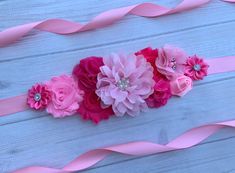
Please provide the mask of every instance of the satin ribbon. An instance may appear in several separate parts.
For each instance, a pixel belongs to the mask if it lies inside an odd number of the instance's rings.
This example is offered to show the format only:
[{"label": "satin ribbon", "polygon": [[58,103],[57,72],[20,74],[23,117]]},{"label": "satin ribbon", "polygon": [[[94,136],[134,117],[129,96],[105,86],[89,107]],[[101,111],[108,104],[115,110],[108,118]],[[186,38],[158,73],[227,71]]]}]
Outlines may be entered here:
[{"label": "satin ribbon", "polygon": [[228,121],[205,125],[194,128],[184,133],[178,137],[167,144],[163,145],[146,141],[141,141],[133,142],[102,148],[91,150],[81,155],[61,169],[50,168],[48,167],[34,166],[26,168],[21,169],[12,173],[72,173],[78,171],[83,170],[92,166],[98,162],[102,160],[107,156],[112,153],[120,153],[126,155],[139,156],[143,156],[165,152],[184,149],[192,147],[196,145],[210,136],[219,130],[225,127],[230,127],[235,128],[235,120],[230,120],[232,121]]},{"label": "satin ribbon", "polygon": [[[19,39],[31,31],[31,30],[36,29],[53,33],[60,34],[64,34],[64,35],[86,31],[104,27],[113,23],[121,19],[127,15],[130,14],[145,17],[157,17],[176,13],[181,12],[195,8],[199,7],[211,1],[212,0],[181,0],[183,1],[173,8],[169,8],[155,4],[149,3],[143,3],[125,7],[110,10],[104,12],[100,14],[94,18],[89,22],[85,24],[77,23],[61,19],[51,19],[43,21],[35,22],[14,27],[5,30],[0,32],[0,47],[3,47],[12,43]],[[221,0],[228,2],[235,2],[235,0]]]}]

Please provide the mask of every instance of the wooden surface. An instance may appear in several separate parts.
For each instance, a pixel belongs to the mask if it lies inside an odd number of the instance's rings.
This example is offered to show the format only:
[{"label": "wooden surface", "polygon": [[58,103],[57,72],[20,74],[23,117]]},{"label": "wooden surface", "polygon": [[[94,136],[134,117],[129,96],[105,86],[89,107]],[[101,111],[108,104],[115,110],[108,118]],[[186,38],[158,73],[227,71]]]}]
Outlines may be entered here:
[{"label": "wooden surface", "polygon": [[[147,140],[162,143],[166,143],[188,129],[202,124],[235,118],[235,72],[210,76],[201,82],[195,83],[194,88],[189,94],[182,98],[175,98],[170,100],[167,106],[144,113],[135,118],[126,117],[122,118],[112,118],[108,121],[102,122],[97,126],[90,122],[84,122],[78,117],[70,117],[62,120],[54,119],[43,112],[27,111],[0,118],[0,173],[7,173],[22,167],[33,165],[39,165],[55,167],[61,167],[85,151],[99,147],[136,140]],[[214,0],[210,4],[194,10],[179,14],[153,19],[146,19],[141,17],[129,16],[111,26],[97,30],[69,36],[61,36],[49,33],[34,31],[17,43],[5,48],[0,48],[0,98],[12,96],[24,93],[36,82],[48,80],[53,76],[71,72],[74,65],[82,58],[93,55],[103,56],[114,51],[120,51],[133,52],[148,46],[159,47],[166,43],[173,44],[183,48],[191,54],[195,53],[208,58],[231,55],[235,55],[235,5]],[[224,129],[199,145],[187,150],[148,156],[139,158],[122,156],[117,154],[110,156],[99,164],[83,172],[90,173],[102,173],[106,172],[121,173],[196,173],[200,172],[215,173],[235,173],[235,130],[229,129]],[[20,24],[51,18],[63,18],[75,21],[86,22],[99,13],[106,10],[142,2],[145,0],[120,1],[98,0],[77,1],[71,0],[62,1],[50,0],[43,1],[37,0],[0,0],[0,30]],[[178,3],[178,0],[152,0],[151,2],[172,6]]]}]

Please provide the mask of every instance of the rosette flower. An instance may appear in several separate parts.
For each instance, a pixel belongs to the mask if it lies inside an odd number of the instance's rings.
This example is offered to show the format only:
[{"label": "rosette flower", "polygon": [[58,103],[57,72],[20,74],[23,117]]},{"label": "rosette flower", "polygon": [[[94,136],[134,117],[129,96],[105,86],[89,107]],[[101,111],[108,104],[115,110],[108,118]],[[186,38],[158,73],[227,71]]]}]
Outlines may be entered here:
[{"label": "rosette flower", "polygon": [[52,96],[51,102],[47,105],[47,112],[51,114],[55,117],[63,117],[72,115],[77,112],[77,110],[79,107],[80,102],[83,100],[83,96],[84,92],[78,88],[74,80],[71,76],[63,75],[57,77],[53,77],[48,83],[47,81],[47,85],[51,92]]},{"label": "rosette flower", "polygon": [[153,92],[154,81],[153,78],[153,69],[149,63],[141,56],[117,54],[111,54],[109,57],[104,59],[104,65],[100,67],[101,72],[98,74],[97,83],[97,88],[96,93],[101,99],[104,105],[112,105],[113,112],[118,116],[122,116],[126,114],[133,116],[137,115],[142,110],[147,107],[145,99],[149,97]]},{"label": "rosette flower", "polygon": [[84,90],[84,98],[80,105],[79,109],[78,110],[79,115],[85,120],[91,120],[96,123],[98,123],[102,120],[107,119],[112,115],[114,114],[111,106],[107,107],[102,107],[102,103],[100,98],[95,94],[97,80],[97,76],[100,71],[100,67],[104,65],[103,63],[103,59],[102,57],[98,57],[92,56],[94,57],[88,57],[84,59],[81,60],[80,63],[75,66],[73,70],[73,75],[76,79],[79,87],[80,88]]}]

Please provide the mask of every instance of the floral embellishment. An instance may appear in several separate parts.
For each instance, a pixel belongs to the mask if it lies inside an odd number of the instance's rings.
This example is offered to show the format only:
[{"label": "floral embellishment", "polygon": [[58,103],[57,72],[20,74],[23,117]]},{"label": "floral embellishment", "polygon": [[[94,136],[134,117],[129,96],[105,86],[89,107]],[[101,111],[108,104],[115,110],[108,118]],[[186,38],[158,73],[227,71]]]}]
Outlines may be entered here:
[{"label": "floral embellishment", "polygon": [[154,93],[147,98],[146,101],[148,106],[152,108],[157,107],[155,108],[162,106],[164,106],[171,97],[172,96],[170,88],[170,82],[166,80],[162,79],[161,79],[157,81],[156,82],[154,88]]},{"label": "floral embellishment", "polygon": [[157,69],[160,73],[164,75],[169,79],[179,74],[184,74],[184,65],[188,56],[187,55],[182,49],[168,45],[166,45],[162,48],[158,49],[158,57],[156,60],[156,65]]},{"label": "floral embellishment", "polygon": [[102,120],[106,120],[113,115],[120,116],[128,115],[135,116],[147,108],[157,108],[166,105],[169,99],[173,96],[183,96],[191,90],[193,86],[193,80],[201,80],[206,76],[209,65],[201,58],[196,55],[192,56],[188,56],[182,49],[168,45],[158,49],[153,49],[150,47],[145,48],[133,54],[117,54],[113,53],[109,57],[105,58],[93,56],[83,59],[74,67],[72,76],[63,75],[53,78],[44,84],[35,84],[28,92],[27,104],[32,108],[37,110],[45,108],[47,112],[51,114],[55,117],[62,117],[74,115],[76,112],[83,120],[90,120],[97,124]]},{"label": "floral embellishment", "polygon": [[106,120],[107,119],[111,116],[115,114],[114,113],[111,106],[107,107],[102,107],[102,105],[99,98],[94,91],[90,92],[85,93],[84,98],[84,99],[80,105],[78,112],[83,119],[86,120],[91,120],[95,123],[97,124],[98,123],[102,120]]},{"label": "floral embellishment", "polygon": [[96,93],[101,99],[104,105],[111,105],[115,115],[119,116],[123,116],[124,114],[128,114],[134,116],[147,107],[145,100],[152,94],[153,90],[154,83],[153,76],[153,69],[149,63],[142,56],[115,54],[111,54],[110,57],[103,59],[104,63],[104,66],[100,67],[101,72],[98,74],[97,83],[97,88]]},{"label": "floral embellishment", "polygon": [[207,72],[209,65],[205,63],[203,59],[198,57],[199,56],[194,55],[194,56],[188,58],[185,65],[185,75],[189,77],[193,80],[201,80],[205,77],[203,76],[207,76]]},{"label": "floral embellishment", "polygon": [[77,80],[78,84],[78,87],[85,91],[97,90],[96,89],[97,75],[100,71],[100,69],[99,68],[104,65],[101,57],[97,57],[93,56],[94,57],[88,57],[86,58],[81,60],[80,63],[75,66],[73,70],[73,74]]},{"label": "floral embellishment", "polygon": [[180,75],[178,76],[174,79],[175,80],[170,81],[171,91],[172,95],[181,96],[183,96],[192,89],[192,79],[184,75]]},{"label": "floral embellishment", "polygon": [[47,86],[43,84],[35,84],[28,92],[27,103],[30,107],[37,110],[40,109],[45,108],[51,100],[51,93]]},{"label": "floral embellishment", "polygon": [[55,117],[63,117],[72,115],[77,112],[77,110],[79,107],[80,102],[83,100],[83,91],[78,88],[74,80],[71,76],[63,75],[62,75],[58,77],[53,77],[48,83],[47,81],[47,85],[51,92],[52,96],[51,102],[47,105],[47,112],[51,114]]},{"label": "floral embellishment", "polygon": [[112,115],[114,114],[112,110],[112,107],[110,106],[106,108],[102,107],[102,103],[100,98],[96,95],[95,90],[96,90],[97,76],[99,72],[100,74],[100,67],[104,65],[103,60],[103,59],[104,58],[92,56],[94,57],[89,57],[81,60],[79,64],[75,66],[74,71],[73,69],[73,74],[76,79],[78,83],[79,88],[83,89],[84,91],[84,98],[79,107],[78,112],[83,119],[86,120],[91,120],[96,123],[98,123],[102,120],[107,119]]}]

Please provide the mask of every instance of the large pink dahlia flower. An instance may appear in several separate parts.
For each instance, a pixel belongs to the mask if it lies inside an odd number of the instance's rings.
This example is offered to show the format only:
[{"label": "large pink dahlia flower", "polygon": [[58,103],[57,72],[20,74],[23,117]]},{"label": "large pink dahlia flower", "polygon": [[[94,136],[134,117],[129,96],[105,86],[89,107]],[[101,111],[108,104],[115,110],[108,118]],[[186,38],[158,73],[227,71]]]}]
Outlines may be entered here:
[{"label": "large pink dahlia flower", "polygon": [[127,114],[134,116],[147,107],[145,100],[147,98],[153,93],[154,80],[153,79],[153,69],[150,63],[147,62],[146,59],[141,56],[117,54],[111,54],[109,58],[104,58],[104,65],[100,67],[101,72],[98,74],[97,81],[97,88],[96,93],[101,99],[104,105],[108,106],[111,105],[115,115],[120,116]]}]

